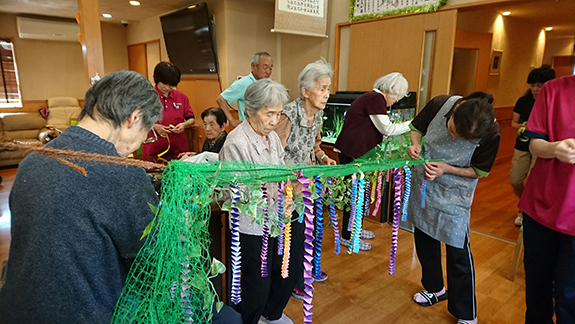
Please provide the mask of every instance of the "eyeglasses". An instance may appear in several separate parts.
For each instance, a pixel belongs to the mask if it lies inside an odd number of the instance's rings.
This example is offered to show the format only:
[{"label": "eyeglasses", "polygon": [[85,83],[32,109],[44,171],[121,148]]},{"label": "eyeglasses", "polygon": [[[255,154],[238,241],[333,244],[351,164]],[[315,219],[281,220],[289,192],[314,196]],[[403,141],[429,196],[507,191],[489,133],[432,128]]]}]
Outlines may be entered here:
[{"label": "eyeglasses", "polygon": [[153,135],[152,137],[148,137],[147,139],[143,141],[143,144],[146,144],[156,142],[158,139],[157,135],[154,129],[152,127],[152,131]]}]

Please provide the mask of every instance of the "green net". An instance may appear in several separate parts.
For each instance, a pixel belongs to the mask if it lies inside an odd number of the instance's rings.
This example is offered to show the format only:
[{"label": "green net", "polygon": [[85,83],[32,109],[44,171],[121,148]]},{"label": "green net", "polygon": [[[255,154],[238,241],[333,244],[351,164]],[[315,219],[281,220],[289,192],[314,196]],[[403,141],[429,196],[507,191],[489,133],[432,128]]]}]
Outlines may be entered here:
[{"label": "green net", "polygon": [[[114,314],[112,323],[211,323],[212,313],[215,297],[209,278],[217,275],[216,264],[211,259],[208,252],[210,241],[208,230],[208,224],[211,213],[210,203],[216,195],[216,187],[226,186],[233,182],[258,188],[262,182],[280,182],[288,179],[296,180],[295,174],[301,171],[306,178],[315,176],[337,178],[360,172],[366,173],[424,163],[424,160],[412,160],[407,157],[406,148],[409,144],[409,135],[389,138],[352,164],[331,166],[288,166],[252,164],[239,162],[189,163],[178,161],[171,162],[162,175],[162,190],[160,206],[156,209],[156,215],[144,245],[138,254],[131,269]],[[347,190],[340,190],[338,194],[345,195]]]}]

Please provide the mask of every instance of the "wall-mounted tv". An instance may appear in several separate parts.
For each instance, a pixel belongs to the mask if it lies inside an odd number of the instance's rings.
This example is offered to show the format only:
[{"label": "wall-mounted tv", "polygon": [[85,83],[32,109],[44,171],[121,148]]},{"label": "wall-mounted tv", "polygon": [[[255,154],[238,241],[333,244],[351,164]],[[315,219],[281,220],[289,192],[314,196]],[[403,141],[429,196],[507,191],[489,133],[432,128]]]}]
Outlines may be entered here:
[{"label": "wall-mounted tv", "polygon": [[218,72],[216,52],[214,46],[212,26],[206,2],[191,5],[186,8],[160,17],[166,46],[170,62],[176,65],[181,70],[182,74],[214,74]]}]

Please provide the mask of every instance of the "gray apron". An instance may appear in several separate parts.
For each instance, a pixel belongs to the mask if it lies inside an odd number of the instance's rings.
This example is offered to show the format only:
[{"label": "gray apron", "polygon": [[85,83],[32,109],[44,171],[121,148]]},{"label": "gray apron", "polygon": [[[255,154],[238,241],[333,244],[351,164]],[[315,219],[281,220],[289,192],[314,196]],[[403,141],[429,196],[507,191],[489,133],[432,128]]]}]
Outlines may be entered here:
[{"label": "gray apron", "polygon": [[[463,248],[464,242],[468,232],[471,205],[473,200],[474,192],[478,178],[468,178],[446,173],[436,178],[432,181],[426,180],[425,201],[425,209],[421,205],[421,187],[425,172],[423,164],[412,167],[412,188],[408,208],[408,220],[416,227],[423,232],[437,240],[457,248]],[[441,108],[429,125],[424,143],[425,159],[444,159],[444,162],[450,165],[460,167],[470,167],[473,154],[478,145],[478,141],[469,141],[451,137],[446,124],[447,119],[445,116],[461,96],[452,96]]]}]

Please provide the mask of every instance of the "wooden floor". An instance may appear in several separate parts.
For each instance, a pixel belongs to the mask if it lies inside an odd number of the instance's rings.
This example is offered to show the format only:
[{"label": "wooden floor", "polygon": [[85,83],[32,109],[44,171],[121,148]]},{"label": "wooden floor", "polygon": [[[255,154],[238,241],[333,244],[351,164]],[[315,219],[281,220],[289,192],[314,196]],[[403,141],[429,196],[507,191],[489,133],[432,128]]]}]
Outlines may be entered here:
[{"label": "wooden floor", "polygon": [[[374,231],[376,238],[371,241],[372,251],[349,255],[344,251],[339,255],[333,254],[333,233],[329,230],[325,231],[322,269],[330,275],[326,282],[314,284],[313,319],[315,323],[343,324],[358,323],[364,324],[381,323],[455,323],[456,319],[448,313],[446,301],[430,307],[420,307],[412,301],[412,295],[421,289],[420,280],[420,267],[415,254],[412,234],[400,229],[396,274],[388,275],[391,232],[390,225],[368,221],[364,228]],[[508,281],[519,228],[512,224],[517,212],[516,207],[518,200],[514,195],[508,181],[510,162],[495,165],[489,177],[479,180],[471,217],[471,249],[475,260],[477,306],[479,323],[512,324],[524,322],[525,303],[524,298],[524,270],[519,266],[515,282]],[[0,186],[0,262],[8,257],[10,214],[8,207],[8,194],[17,169],[0,169],[0,174],[4,180]],[[303,323],[302,302],[292,298],[284,312],[296,323]]]}]

